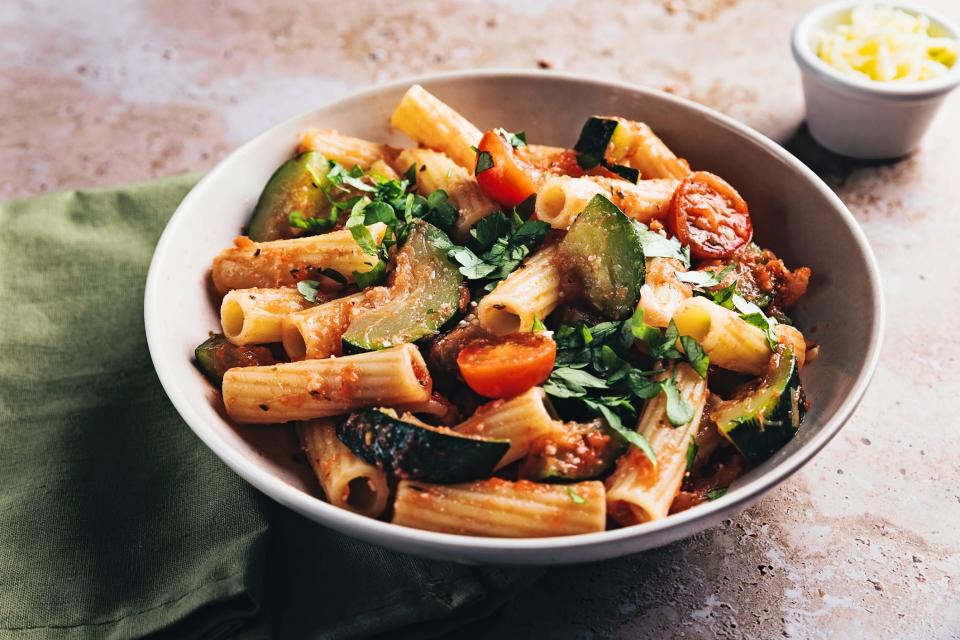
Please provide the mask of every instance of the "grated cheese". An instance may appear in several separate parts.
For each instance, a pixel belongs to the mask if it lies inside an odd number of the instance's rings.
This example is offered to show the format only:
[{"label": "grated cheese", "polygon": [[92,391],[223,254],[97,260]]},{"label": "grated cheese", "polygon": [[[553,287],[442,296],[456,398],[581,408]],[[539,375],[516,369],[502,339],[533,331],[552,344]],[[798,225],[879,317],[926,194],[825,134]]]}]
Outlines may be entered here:
[{"label": "grated cheese", "polygon": [[852,10],[849,22],[839,24],[820,33],[817,55],[832,67],[845,73],[880,82],[922,81],[944,75],[957,61],[958,44],[955,39],[930,35],[930,21],[926,16],[913,14],[894,8],[861,4]]}]

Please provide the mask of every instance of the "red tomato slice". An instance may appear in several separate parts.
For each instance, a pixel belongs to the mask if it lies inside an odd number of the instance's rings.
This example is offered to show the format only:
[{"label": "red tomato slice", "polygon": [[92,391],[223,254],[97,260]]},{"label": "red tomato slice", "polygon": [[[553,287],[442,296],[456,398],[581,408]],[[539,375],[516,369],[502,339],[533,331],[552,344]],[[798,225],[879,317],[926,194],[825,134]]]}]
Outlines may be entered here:
[{"label": "red tomato slice", "polygon": [[459,352],[457,361],[461,375],[469,387],[482,396],[493,398],[506,398],[515,396],[545,381],[552,371],[556,353],[556,343],[550,338],[541,334],[532,332],[512,334],[496,338],[482,338],[472,342]]},{"label": "red tomato slice", "polygon": [[669,230],[681,243],[690,245],[692,258],[700,259],[712,259],[727,258],[752,239],[752,225],[747,204],[735,189],[721,178],[711,173],[700,171],[691,174],[684,179],[674,194],[667,221]]},{"label": "red tomato slice", "polygon": [[484,134],[478,146],[478,158],[482,152],[489,153],[493,166],[476,173],[476,178],[482,189],[492,198],[505,207],[514,207],[536,192],[539,174],[530,164],[518,157],[513,146],[505,139],[500,130],[492,129]]}]

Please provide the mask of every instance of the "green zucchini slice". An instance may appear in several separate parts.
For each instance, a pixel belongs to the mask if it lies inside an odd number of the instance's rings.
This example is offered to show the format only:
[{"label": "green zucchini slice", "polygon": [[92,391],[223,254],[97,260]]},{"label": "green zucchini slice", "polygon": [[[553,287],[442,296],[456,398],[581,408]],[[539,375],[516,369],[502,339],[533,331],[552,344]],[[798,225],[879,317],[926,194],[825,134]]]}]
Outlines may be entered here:
[{"label": "green zucchini slice", "polygon": [[219,387],[222,382],[223,375],[229,368],[274,364],[276,361],[272,353],[268,348],[261,346],[238,346],[228,341],[222,334],[212,333],[209,338],[195,348],[196,363],[201,372],[214,384]]},{"label": "green zucchini slice", "polygon": [[611,468],[619,456],[625,451],[627,443],[617,434],[606,427],[601,420],[585,423],[558,423],[555,431],[539,438],[531,444],[530,451],[519,469],[520,477],[540,481],[580,481],[599,477]]},{"label": "green zucchini slice", "polygon": [[389,301],[374,309],[363,311],[352,321],[342,338],[345,352],[377,350],[415,341],[435,333],[456,317],[459,311],[463,276],[446,255],[451,242],[441,230],[425,222],[417,222],[413,226],[402,248],[398,252]]},{"label": "green zucchini slice", "polygon": [[787,345],[779,345],[770,360],[767,372],[756,388],[743,397],[725,402],[712,414],[720,432],[753,464],[763,462],[793,438],[801,423],[806,411],[806,401],[799,375],[798,361],[792,350]]},{"label": "green zucchini slice", "polygon": [[583,286],[585,299],[608,318],[622,319],[632,314],[636,307],[644,280],[644,256],[639,230],[616,206],[603,196],[596,195],[574,222],[558,248],[558,263],[562,271],[578,280]]},{"label": "green zucchini slice", "polygon": [[510,447],[509,440],[499,440],[463,435],[444,427],[437,427],[400,420],[392,415],[393,411],[381,409],[368,409],[352,415],[336,429],[339,439],[358,456],[370,463],[386,469],[401,478],[440,483],[456,483],[488,478]]},{"label": "green zucchini slice", "polygon": [[250,221],[247,234],[253,240],[258,242],[297,237],[298,231],[290,225],[289,215],[298,210],[303,218],[314,218],[329,210],[329,201],[326,192],[329,188],[329,182],[326,177],[331,165],[319,152],[308,151],[298,155],[280,166],[267,183],[259,198]]}]

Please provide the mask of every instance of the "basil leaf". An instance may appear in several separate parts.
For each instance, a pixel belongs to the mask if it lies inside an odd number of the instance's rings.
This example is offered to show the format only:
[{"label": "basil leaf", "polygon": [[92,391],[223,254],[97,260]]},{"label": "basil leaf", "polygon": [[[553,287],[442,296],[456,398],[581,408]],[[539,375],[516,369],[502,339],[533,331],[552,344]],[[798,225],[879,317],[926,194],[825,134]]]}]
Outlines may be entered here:
[{"label": "basil leaf", "polygon": [[680,272],[676,274],[677,279],[688,284],[705,289],[719,286],[735,268],[735,264],[730,264],[718,271],[706,270],[699,270]]},{"label": "basil leaf", "polygon": [[404,179],[407,183],[407,188],[415,188],[417,185],[417,172],[416,163],[412,163],[404,173]]},{"label": "basil leaf", "polygon": [[627,373],[625,378],[627,386],[634,395],[640,398],[648,400],[660,394],[662,390],[661,382],[650,378],[637,370],[634,370]]},{"label": "basil leaf", "polygon": [[766,316],[760,308],[755,304],[746,300],[738,294],[734,294],[731,299],[733,306],[737,312],[739,312],[743,320],[761,329],[765,332],[770,349],[775,351],[778,341],[775,331],[775,327],[778,322],[773,318]]},{"label": "basil leaf", "polygon": [[705,495],[708,501],[712,501],[716,500],[724,496],[728,491],[728,487],[720,487],[708,491]]},{"label": "basil leaf", "polygon": [[362,224],[348,227],[354,240],[364,253],[371,255],[377,255],[377,247],[371,234],[368,228]]},{"label": "basil leaf", "polygon": [[665,396],[666,406],[666,415],[671,424],[675,427],[683,426],[692,420],[694,411],[692,406],[680,394],[674,378],[668,378],[660,382]]},{"label": "basil leaf", "polygon": [[571,486],[567,486],[567,492],[569,497],[574,504],[579,505],[587,504],[588,501],[577,493],[575,489]]},{"label": "basil leaf", "polygon": [[633,315],[626,321],[634,338],[643,342],[649,346],[652,343],[660,338],[660,330],[644,322],[644,310],[638,306]]},{"label": "basil leaf", "polygon": [[324,276],[342,285],[346,286],[348,282],[347,278],[342,274],[333,269],[329,268],[324,268],[319,271],[318,274]]},{"label": "basil leaf", "polygon": [[334,209],[328,217],[319,217],[305,218],[300,211],[294,210],[288,214],[288,222],[291,227],[302,229],[310,233],[319,233],[333,228],[336,224],[338,215]]},{"label": "basil leaf", "polygon": [[314,280],[302,280],[297,283],[297,290],[307,301],[316,303],[319,290],[319,282]]},{"label": "basil leaf", "polygon": [[520,131],[516,133],[509,132],[501,129],[504,136],[507,140],[515,149],[527,145],[526,139],[526,135],[524,131]]},{"label": "basil leaf", "polygon": [[534,319],[531,331],[535,332],[539,332],[546,331],[546,327],[543,323],[538,316],[534,316]]},{"label": "basil leaf", "polygon": [[656,467],[657,461],[656,454],[645,437],[641,434],[624,426],[619,416],[604,404],[586,399],[582,399],[584,403],[600,412],[601,415],[607,423],[609,427],[615,431],[629,443],[641,449],[651,463]]},{"label": "basil leaf", "polygon": [[691,438],[688,444],[688,447],[686,453],[686,458],[685,473],[689,475],[693,468],[698,450],[698,446],[694,438]]},{"label": "basil leaf", "polygon": [[675,237],[670,238],[650,230],[645,224],[634,221],[639,233],[639,237],[645,258],[660,257],[678,259],[686,266],[690,267],[689,247],[683,247]]},{"label": "basil leaf", "polygon": [[475,167],[475,175],[478,175],[494,166],[492,155],[486,151],[480,151],[477,156]]},{"label": "basil leaf", "polygon": [[701,378],[706,378],[707,372],[709,365],[709,358],[696,340],[688,336],[681,336],[680,341],[684,351],[685,358],[694,370],[699,374]]},{"label": "basil leaf", "polygon": [[369,272],[360,272],[354,271],[352,274],[359,288],[361,289],[381,284],[386,280],[386,269],[387,265],[385,261],[381,259]]}]

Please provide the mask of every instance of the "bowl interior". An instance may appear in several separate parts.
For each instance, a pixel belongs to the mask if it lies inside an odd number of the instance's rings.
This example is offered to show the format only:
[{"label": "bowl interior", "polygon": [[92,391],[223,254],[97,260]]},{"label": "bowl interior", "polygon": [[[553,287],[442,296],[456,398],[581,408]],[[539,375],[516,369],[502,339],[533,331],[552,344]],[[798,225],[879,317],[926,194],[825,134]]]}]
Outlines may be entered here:
[{"label": "bowl interior", "polygon": [[145,302],[147,333],[158,374],[174,404],[193,429],[228,464],[265,493],[313,518],[355,536],[402,550],[465,561],[539,563],[580,561],[623,554],[662,544],[702,529],[750,503],[804,462],[836,432],[862,395],[876,359],[882,322],[880,291],[872,256],[851,215],[819,179],[774,143],[715,113],[664,94],[577,77],[530,73],[473,73],[419,79],[421,84],[485,129],[494,126],[526,131],[531,142],[571,146],[589,114],[614,114],[644,121],[695,168],[713,171],[734,185],[749,203],[758,243],[777,252],[790,265],[810,265],[814,275],[809,293],[796,310],[796,324],[821,347],[819,358],[804,370],[804,381],[813,406],[797,438],[766,462],[745,475],[724,498],[657,523],[583,536],[522,541],[461,537],[402,528],[353,515],[311,497],[319,492],[308,468],[296,459],[297,445],[289,427],[234,426],[224,417],[218,396],[189,362],[194,348],[210,330],[219,330],[217,309],[208,294],[207,279],[212,258],[239,233],[269,175],[293,152],[300,131],[311,126],[329,127],[351,135],[402,145],[410,143],[389,129],[388,116],[409,83],[392,84],[316,110],[275,127],[237,150],[202,181],[182,204],[168,226],[154,256]]}]

